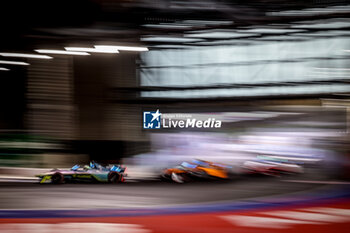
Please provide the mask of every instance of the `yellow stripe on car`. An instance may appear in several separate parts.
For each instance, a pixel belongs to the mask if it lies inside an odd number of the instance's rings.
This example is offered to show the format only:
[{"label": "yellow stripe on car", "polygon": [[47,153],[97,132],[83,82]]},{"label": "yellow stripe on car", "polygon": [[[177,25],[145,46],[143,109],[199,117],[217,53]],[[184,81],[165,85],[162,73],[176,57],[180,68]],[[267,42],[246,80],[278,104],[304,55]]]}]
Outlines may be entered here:
[{"label": "yellow stripe on car", "polygon": [[51,175],[47,175],[45,176],[41,179],[40,183],[44,183],[46,181],[51,179]]}]

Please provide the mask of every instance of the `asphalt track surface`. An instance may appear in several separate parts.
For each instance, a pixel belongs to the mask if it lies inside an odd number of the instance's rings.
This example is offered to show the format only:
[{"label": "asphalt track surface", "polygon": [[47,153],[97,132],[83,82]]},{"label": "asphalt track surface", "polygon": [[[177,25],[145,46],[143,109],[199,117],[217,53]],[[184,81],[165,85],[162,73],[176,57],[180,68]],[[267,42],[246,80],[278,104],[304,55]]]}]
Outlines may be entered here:
[{"label": "asphalt track surface", "polygon": [[64,184],[60,185],[29,183],[16,183],[6,182],[0,183],[0,209],[104,209],[149,208],[171,206],[179,206],[192,204],[215,203],[240,200],[246,200],[267,197],[277,197],[291,194],[315,191],[321,193],[327,190],[327,185],[318,183],[288,182],[279,178],[269,177],[252,177],[225,182],[203,182],[182,184],[178,184],[163,182],[135,182],[116,184]]}]

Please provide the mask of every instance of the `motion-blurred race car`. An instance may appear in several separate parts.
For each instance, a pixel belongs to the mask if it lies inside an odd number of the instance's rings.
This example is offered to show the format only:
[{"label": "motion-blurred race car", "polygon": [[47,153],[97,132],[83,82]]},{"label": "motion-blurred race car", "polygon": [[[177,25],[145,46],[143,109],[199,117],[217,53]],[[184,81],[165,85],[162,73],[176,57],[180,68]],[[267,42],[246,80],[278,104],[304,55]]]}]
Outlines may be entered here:
[{"label": "motion-blurred race car", "polygon": [[184,162],[180,165],[172,168],[168,168],[162,171],[161,177],[164,179],[173,181],[179,183],[183,183],[192,181],[197,180],[208,180],[217,179],[222,180],[229,179],[229,171],[230,167],[225,165],[201,160],[194,160],[190,162]]},{"label": "motion-blurred race car", "polygon": [[70,170],[54,169],[49,172],[41,174],[35,176],[40,178],[40,183],[44,183],[48,181],[55,184],[59,184],[71,182],[102,182],[115,183],[124,182],[124,178],[127,174],[125,172],[126,168],[119,165],[114,165],[110,167],[106,167],[92,161],[89,165],[86,165],[82,167],[79,165],[74,165]]},{"label": "motion-blurred race car", "polygon": [[273,176],[278,176],[288,174],[299,174],[303,173],[303,168],[299,165],[291,163],[287,163],[275,161],[261,160],[250,160],[252,161],[248,161],[244,162],[242,167],[245,171],[246,174],[257,174]]}]

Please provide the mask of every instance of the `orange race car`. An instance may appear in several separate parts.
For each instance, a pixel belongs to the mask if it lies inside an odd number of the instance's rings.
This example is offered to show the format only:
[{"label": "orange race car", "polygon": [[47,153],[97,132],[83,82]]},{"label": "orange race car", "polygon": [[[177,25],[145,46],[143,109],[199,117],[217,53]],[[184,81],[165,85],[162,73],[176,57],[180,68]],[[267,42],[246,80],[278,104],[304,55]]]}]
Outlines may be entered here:
[{"label": "orange race car", "polygon": [[190,162],[183,162],[178,166],[171,168],[164,169],[161,175],[162,179],[170,180],[179,183],[183,183],[192,181],[197,180],[208,180],[217,179],[222,180],[229,179],[230,175],[229,174],[230,166],[201,160],[194,160]]}]

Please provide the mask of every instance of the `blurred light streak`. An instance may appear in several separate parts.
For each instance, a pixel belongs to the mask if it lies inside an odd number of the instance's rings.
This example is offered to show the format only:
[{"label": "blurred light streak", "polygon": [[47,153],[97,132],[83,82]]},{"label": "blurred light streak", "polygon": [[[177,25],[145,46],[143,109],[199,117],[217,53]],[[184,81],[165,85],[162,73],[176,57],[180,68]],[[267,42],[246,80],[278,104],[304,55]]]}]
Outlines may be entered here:
[{"label": "blurred light streak", "polygon": [[146,47],[130,46],[120,46],[104,45],[96,45],[94,46],[97,50],[106,51],[120,50],[123,51],[123,50],[126,51],[148,51],[148,48]]},{"label": "blurred light streak", "polygon": [[4,64],[15,65],[31,65],[28,63],[24,62],[10,61],[0,60],[0,64]]},{"label": "blurred light streak", "polygon": [[119,53],[119,51],[115,48],[95,48],[79,47],[65,47],[65,50],[70,51],[83,52],[100,53]]},{"label": "blurred light streak", "polygon": [[46,55],[29,54],[19,53],[0,53],[1,56],[8,57],[12,57],[27,58],[44,59],[52,59],[54,58]]},{"label": "blurred light streak", "polygon": [[0,71],[9,71],[10,69],[5,68],[1,67],[0,66]]},{"label": "blurred light streak", "polygon": [[40,50],[35,50],[36,52],[41,53],[53,54],[70,55],[90,55],[89,53],[83,52],[68,51],[62,50],[56,50],[42,49],[38,49]]}]

